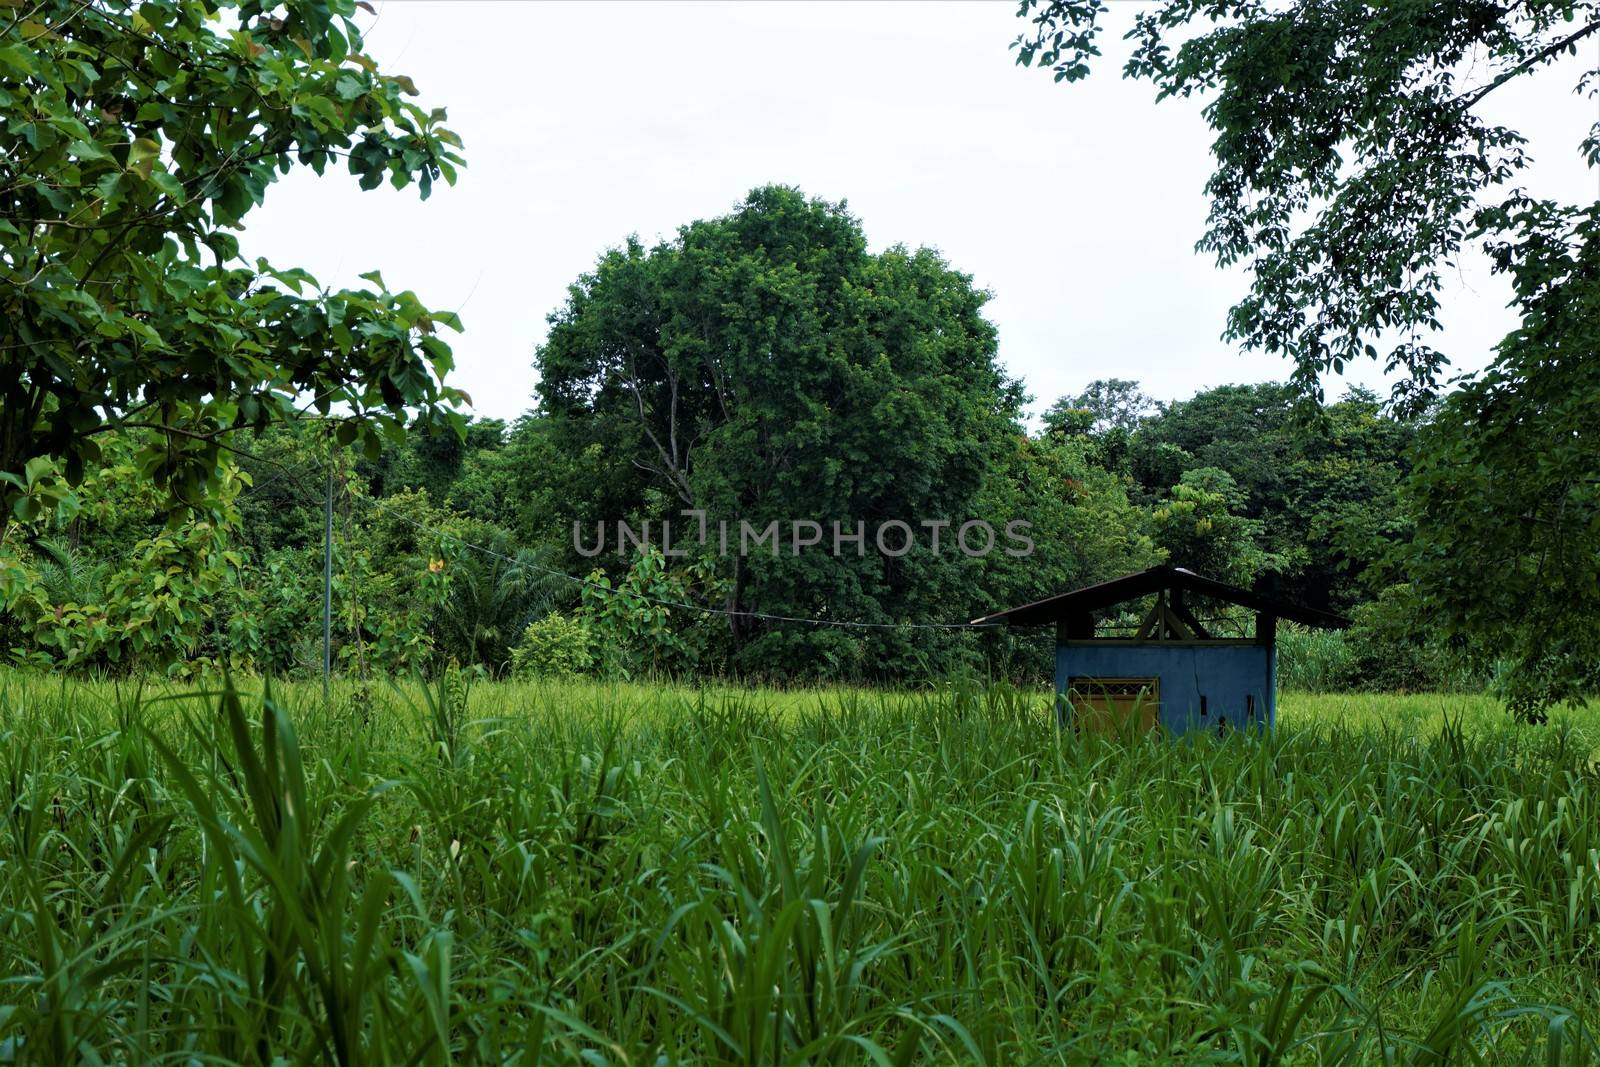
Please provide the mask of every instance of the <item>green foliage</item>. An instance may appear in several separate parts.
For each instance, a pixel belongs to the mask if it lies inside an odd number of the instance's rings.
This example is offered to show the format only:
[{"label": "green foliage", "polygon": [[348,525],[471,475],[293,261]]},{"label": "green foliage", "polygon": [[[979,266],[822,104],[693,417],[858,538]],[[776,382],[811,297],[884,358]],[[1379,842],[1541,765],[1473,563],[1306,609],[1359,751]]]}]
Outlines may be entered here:
[{"label": "green foliage", "polygon": [[250,476],[251,490],[238,499],[242,542],[257,561],[278,550],[306,550],[320,557],[323,537],[323,508],[327,475],[332,469],[343,506],[345,489],[356,475],[357,468],[348,450],[337,447],[324,426],[304,422],[272,426],[263,432],[235,437],[241,453],[235,457],[239,469]]},{"label": "green foliage", "polygon": [[503,530],[457,517],[450,525],[467,528],[469,536],[487,552],[468,549],[456,542],[445,542],[452,547],[449,594],[435,610],[433,627],[440,645],[450,657],[496,670],[506,665],[519,635],[518,627],[531,616],[569,598],[572,585],[549,566],[549,552],[517,547]]},{"label": "green foliage", "polygon": [[1392,692],[1447,692],[1482,691],[1491,685],[1491,666],[1474,660],[1465,649],[1453,646],[1425,616],[1426,608],[1410,586],[1398,585],[1384,589],[1376,599],[1355,609],[1352,626],[1346,631],[1320,631],[1289,627],[1280,632],[1278,645],[1279,685],[1284,688],[1321,692],[1360,690]]},{"label": "green foliage", "polygon": [[92,603],[103,599],[110,567],[107,563],[94,559],[90,552],[65,540],[40,537],[34,544],[38,555],[36,562],[36,579],[39,592],[51,603]]},{"label": "green foliage", "polygon": [[1163,406],[1143,393],[1138,382],[1122,379],[1094,380],[1080,395],[1059,398],[1044,414],[1043,420],[1047,434],[1057,434],[1069,437],[1086,435],[1094,444],[1094,453],[1099,464],[1111,470],[1120,470],[1126,467],[1128,449],[1133,436],[1144,422],[1160,412]]},{"label": "green foliage", "polygon": [[[681,541],[696,523],[679,517],[679,509],[703,509],[713,538],[726,520],[736,541],[741,519],[759,530],[774,521],[840,522],[846,534],[868,519],[967,520],[996,461],[1019,431],[1020,390],[997,367],[995,330],[981,313],[988,296],[929,249],[868,252],[860,223],[838,205],[807,199],[789,187],[755,189],[729,216],[684,225],[674,240],[649,249],[634,241],[609,253],[573,286],[537,355],[540,407],[562,481],[582,481],[572,496],[555,501],[565,540],[574,521],[592,531],[596,523],[672,521]],[[722,565],[739,611],[874,623],[970,616],[978,606],[973,569],[958,552],[930,552],[925,547],[899,559],[876,553],[758,552]],[[828,670],[842,638],[863,646],[849,658],[896,673],[924,652],[921,638],[893,631],[859,631],[848,636],[782,627],[749,614],[734,617],[735,662],[770,662],[780,671]],[[786,649],[781,664],[747,647]]]},{"label": "green foliage", "polygon": [[[322,504],[330,463],[335,478],[334,656],[339,669],[364,677],[435,671],[452,660],[496,675],[511,667],[530,622],[557,612],[591,630],[593,663],[575,669],[623,677],[731,674],[760,679],[937,677],[953,673],[1044,681],[1051,666],[1051,633],[909,630],[891,640],[865,640],[857,630],[775,623],[736,646],[725,615],[664,607],[657,601],[729,607],[727,571],[707,558],[634,558],[621,574],[598,573],[586,603],[568,579],[571,529],[558,515],[598,474],[597,445],[564,459],[549,419],[530,415],[506,433],[498,424],[468,431],[461,452],[452,451],[453,436],[414,435],[399,453],[375,465],[334,446],[320,427],[275,427],[254,439],[237,476],[243,485],[222,543],[240,558],[215,581],[186,587],[185,618],[142,647],[63,655],[56,642],[84,630],[86,618],[65,611],[57,628],[54,605],[103,603],[111,577],[145,539],[193,535],[193,523],[167,527],[164,496],[134,474],[135,445],[112,435],[106,460],[62,513],[11,527],[0,575],[18,605],[4,618],[4,645],[20,658],[95,669],[196,671],[226,662],[278,675],[302,675],[319,670]],[[1141,472],[1162,448],[1177,456],[1178,487],[1154,493],[1107,463],[1108,432],[1013,434],[997,445],[972,507],[975,513],[1027,520],[1033,554],[961,560],[971,585],[949,601],[928,598],[928,614],[944,620],[1146,567],[1163,557],[1236,581],[1293,572],[1260,543],[1285,544],[1271,530],[1362,530],[1369,540],[1350,554],[1377,575],[1382,554],[1404,531],[1363,487],[1394,485],[1394,459],[1382,450],[1398,433],[1367,399],[1333,404],[1318,423],[1273,422],[1288,406],[1259,406],[1254,418],[1273,427],[1259,442],[1282,455],[1288,474],[1249,462],[1247,401],[1287,395],[1279,386],[1209,392],[1141,420],[1127,440],[1126,457]],[[1485,683],[1486,667],[1465,668],[1463,652],[1442,653],[1439,670],[1401,645],[1440,650],[1444,640],[1424,610],[1406,610],[1371,654],[1355,657],[1350,638],[1339,635],[1340,665],[1302,681],[1295,646],[1321,637],[1284,636],[1285,684],[1323,689],[1454,688]],[[1253,482],[1261,504],[1217,471],[1194,467],[1201,456],[1231,463]],[[429,456],[455,456],[435,469]]]},{"label": "green foliage", "polygon": [[1535,734],[1511,728],[1483,700],[1286,699],[1274,738],[1124,744],[1052,730],[1046,694],[958,686],[934,693],[694,691],[567,683],[465,685],[465,670],[430,687],[378,688],[366,724],[323,705],[319,685],[144,700],[111,687],[5,674],[0,687],[0,1056],[16,1064],[166,1062],[753,1064],[1280,1063],[1594,1063],[1597,1004],[1591,968],[1600,928],[1600,790],[1591,720]]},{"label": "green foliage", "polygon": [[250,563],[231,591],[228,603],[228,646],[237,656],[264,672],[283,674],[320,668],[319,631],[312,623],[321,616],[320,561],[307,552],[285,549],[270,552],[264,559]]},{"label": "green foliage", "polygon": [[[1406,371],[1396,395],[1415,400],[1434,388],[1447,359],[1421,338],[1437,327],[1438,294],[1447,270],[1468,240],[1487,235],[1520,243],[1532,236],[1532,220],[1486,202],[1529,163],[1521,135],[1481,118],[1475,106],[1506,82],[1538,72],[1600,29],[1600,12],[1591,0],[1499,6],[1472,0],[1401,0],[1375,13],[1365,0],[1299,0],[1283,5],[1240,5],[1230,0],[1165,0],[1138,13],[1125,75],[1151,80],[1162,97],[1206,96],[1216,169],[1206,186],[1212,208],[1200,246],[1222,265],[1247,264],[1253,288],[1230,314],[1228,337],[1294,360],[1296,386],[1308,395],[1321,396],[1320,374],[1366,358]],[[1086,74],[1105,0],[1023,0],[1019,11],[1033,26],[1019,41],[1019,63],[1052,66],[1059,78]],[[1459,77],[1470,61],[1480,77]]]},{"label": "green foliage", "polygon": [[[148,430],[140,470],[180,506],[211,507],[227,431],[293,418],[303,405],[338,421],[341,443],[361,442],[372,452],[415,418],[451,420],[461,393],[441,384],[453,358],[437,330],[460,327],[453,314],[430,311],[409,291],[391,291],[376,271],[364,276],[372,287],[328,292],[302,270],[242,261],[234,234],[277,177],[299,163],[320,172],[341,156],[363,187],[416,183],[425,197],[437,178],[454,181],[459,141],[443,124],[445,112],[418,107],[410,79],[382,73],[364,53],[354,0],[150,0],[137,4],[31,0],[0,17],[0,417],[0,522],[32,519],[100,461],[102,435],[110,429]],[[59,459],[61,481],[41,486],[29,461]]]},{"label": "green foliage", "polygon": [[[1149,513],[1130,502],[1125,479],[1101,466],[1095,442],[1082,436],[1066,437],[1048,432],[1037,439],[1018,434],[1000,458],[979,499],[979,514],[1014,517],[1030,523],[1031,555],[1012,557],[1000,552],[973,563],[974,585],[981,594],[978,615],[999,606],[1026,602],[1050,592],[1079,586],[1142,569],[1160,561],[1160,552],[1151,539]],[[981,645],[969,635],[924,634],[919,642],[942,653],[902,670],[905,677],[924,678],[959,669],[1041,681],[1053,667],[1052,643],[1028,640],[1030,635],[1013,635]]]},{"label": "green foliage", "polygon": [[387,449],[375,460],[363,461],[359,468],[376,496],[394,495],[408,489],[426,491],[432,501],[481,518],[492,519],[494,488],[483,484],[484,464],[491,463],[505,443],[506,427],[500,420],[484,419],[469,422],[461,433],[449,427],[425,426],[408,435],[402,446]]},{"label": "green foliage", "polygon": [[1157,545],[1166,552],[1169,562],[1226,582],[1248,586],[1265,560],[1257,545],[1263,523],[1236,514],[1244,499],[1231,475],[1219,468],[1199,468],[1184,471],[1178,484],[1172,487],[1168,499],[1152,511],[1153,536]]},{"label": "green foliage", "polygon": [[138,669],[186,669],[191,661],[221,658],[221,665],[249,663],[250,648],[205,650],[203,643],[215,620],[218,597],[230,584],[244,560],[234,546],[238,518],[233,502],[243,483],[231,468],[217,473],[212,513],[184,518],[166,513],[164,497],[141,476],[135,445],[118,435],[105,441],[108,465],[90,472],[67,512],[42,512],[31,522],[10,524],[0,548],[0,597],[16,644],[9,650],[14,657],[71,668],[91,667],[125,672]]},{"label": "green foliage", "polygon": [[[1403,0],[1375,7],[1364,0],[1295,0],[1281,5],[1238,4],[1228,0],[1165,0],[1139,11],[1125,73],[1154,82],[1162,97],[1205,96],[1216,168],[1207,186],[1212,208],[1199,246],[1224,266],[1244,264],[1252,289],[1230,312],[1227,337],[1291,359],[1296,392],[1320,399],[1322,374],[1367,357],[1402,373],[1393,395],[1402,410],[1422,413],[1437,390],[1447,357],[1427,340],[1439,327],[1439,291],[1465,249],[1481,244],[1511,281],[1522,324],[1498,346],[1495,365],[1445,398],[1432,415],[1409,492],[1418,535],[1402,566],[1444,631],[1487,655],[1504,655],[1513,710],[1535,720],[1553,703],[1580,698],[1600,681],[1596,522],[1600,451],[1593,445],[1600,254],[1600,203],[1535,200],[1516,183],[1531,159],[1519,132],[1483,118],[1478,105],[1508,83],[1537,76],[1566,55],[1589,55],[1600,21],[1596,0],[1501,5],[1473,0]],[[1106,0],[1023,0],[1019,11],[1033,26],[1019,41],[1019,62],[1053,66],[1060,81],[1086,74]],[[1593,97],[1600,66],[1586,58],[1576,89]],[[1578,146],[1590,167],[1600,164],[1600,126]],[[1370,539],[1374,524],[1363,518],[1341,532]]]},{"label": "green foliage", "polygon": [[413,674],[439,663],[434,616],[450,598],[454,573],[464,554],[459,542],[451,537],[447,517],[432,507],[423,493],[405,492],[385,501],[356,539],[342,545],[341,559],[335,570],[341,577],[335,596],[347,609],[347,634],[338,654],[348,665],[364,674],[370,666],[391,674]]},{"label": "green foliage", "polygon": [[1525,314],[1522,326],[1501,344],[1497,364],[1447,398],[1434,414],[1423,438],[1418,469],[1408,488],[1412,506],[1421,517],[1414,546],[1402,559],[1428,606],[1450,634],[1481,652],[1508,660],[1507,687],[1514,711],[1538,719],[1550,705],[1600,690],[1600,444],[1594,421],[1600,406],[1600,204],[1583,213],[1571,244],[1559,213],[1529,205],[1545,227],[1535,248],[1500,247],[1499,264],[1512,274]]},{"label": "green foliage", "polygon": [[1187,471],[1208,468],[1225,470],[1242,495],[1231,506],[1235,513],[1258,524],[1252,539],[1261,551],[1254,575],[1268,591],[1315,606],[1344,612],[1370,595],[1370,587],[1396,580],[1385,572],[1392,549],[1411,535],[1400,493],[1415,427],[1383,414],[1375,396],[1354,388],[1342,400],[1309,413],[1296,407],[1295,391],[1283,384],[1220,386],[1172,403],[1140,424],[1127,445],[1127,471],[1138,486],[1137,496],[1159,508]]},{"label": "green foliage", "polygon": [[1487,678],[1483,673],[1474,674],[1462,649],[1450,649],[1437,628],[1426,620],[1426,608],[1409,585],[1386,587],[1375,600],[1357,607],[1353,613],[1353,624],[1347,633],[1353,660],[1352,671],[1359,687],[1390,691],[1445,691],[1484,688]]},{"label": "green foliage", "polygon": [[0,507],[0,530],[12,518],[25,522],[33,521],[73,501],[73,493],[67,479],[62,477],[53,459],[48,456],[36,456],[24,462],[21,472],[0,471],[1,503],[9,501],[9,510]]},{"label": "green foliage", "polygon": [[605,673],[628,679],[686,672],[696,667],[714,636],[703,615],[674,605],[692,605],[714,597],[720,590],[714,569],[706,562],[669,571],[662,551],[653,548],[638,554],[622,579],[615,583],[600,570],[592,573],[583,589],[580,619],[596,647],[598,664]]},{"label": "green foliage", "polygon": [[1315,629],[1280,623],[1277,634],[1276,651],[1276,679],[1280,692],[1336,693],[1350,690],[1355,679],[1353,667],[1354,657],[1346,631]]},{"label": "green foliage", "polygon": [[[340,669],[362,676],[435,671],[451,660],[497,674],[507,669],[530,621],[557,612],[593,623],[599,589],[583,607],[570,574],[571,526],[559,516],[599,478],[597,445],[566,459],[548,417],[529,416],[505,433],[498,424],[469,429],[459,454],[448,449],[453,436],[416,435],[379,464],[357,459],[314,426],[274,427],[253,440],[240,466],[239,522],[227,530],[227,542],[242,558],[201,607],[206,624],[149,651],[163,656],[119,659],[122,671],[228,661],[281,675],[319,670],[322,504],[330,463],[335,480],[334,654]],[[1340,402],[1315,424],[1282,423],[1261,445],[1281,450],[1291,473],[1273,484],[1270,469],[1247,463],[1250,417],[1230,415],[1267,388],[1211,392],[1142,419],[1126,442],[1128,461],[1175,449],[1180,488],[1152,493],[1122,470],[1107,468],[1106,433],[1013,433],[996,446],[972,512],[1028,521],[1033,554],[960,560],[971,585],[952,601],[928,600],[928,615],[944,620],[1149,566],[1165,553],[1198,569],[1242,580],[1291,570],[1259,547],[1277,529],[1334,528],[1319,516],[1371,516],[1370,545],[1351,552],[1365,567],[1396,538],[1394,522],[1365,499],[1361,486],[1393,484],[1393,458],[1382,454],[1392,424],[1361,399]],[[726,617],[669,608],[665,623],[639,594],[712,608],[728,607],[728,577],[711,560],[691,558],[649,560],[658,576],[599,575],[635,594],[609,605],[613,662],[603,666],[597,641],[594,668],[619,677],[663,673],[771,678],[929,678],[956,672],[1043,681],[1051,665],[1050,634],[909,630],[892,640],[865,640],[857,630],[775,623],[735,647]],[[33,546],[7,555],[14,590],[38,583],[50,604],[98,599],[62,589],[95,589],[140,540],[164,532],[163,497],[124,465],[92,474],[93,495],[72,501],[70,514],[11,529]],[[1262,518],[1250,516],[1250,493],[1194,465],[1199,460],[1175,440],[1256,478]],[[5,618],[5,647],[58,662],[13,612]],[[1339,673],[1340,687],[1369,688],[1374,680],[1350,668]],[[1420,637],[1438,643],[1423,613],[1411,613]],[[111,456],[131,462],[134,449],[112,438]],[[455,458],[436,469],[429,465],[442,448]],[[1321,481],[1300,471],[1339,470]],[[113,666],[105,656],[87,666]]]},{"label": "green foliage", "polygon": [[1043,418],[1047,429],[1058,432],[1088,432],[1103,436],[1117,432],[1129,435],[1138,428],[1142,421],[1161,410],[1163,405],[1143,393],[1138,382],[1116,378],[1096,380],[1077,396],[1061,398],[1047,410]]},{"label": "green foliage", "polygon": [[586,674],[596,663],[595,637],[582,619],[567,616],[560,612],[552,613],[529,624],[511,655],[512,672],[517,676],[559,677]]}]

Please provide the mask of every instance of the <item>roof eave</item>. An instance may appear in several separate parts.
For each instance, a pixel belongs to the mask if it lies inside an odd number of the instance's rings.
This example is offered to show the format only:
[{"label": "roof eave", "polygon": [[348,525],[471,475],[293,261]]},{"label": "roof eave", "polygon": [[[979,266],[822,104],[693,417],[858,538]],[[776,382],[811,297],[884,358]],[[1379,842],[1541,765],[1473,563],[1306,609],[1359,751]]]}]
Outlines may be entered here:
[{"label": "roof eave", "polygon": [[1162,566],[1063,593],[974,619],[972,625],[1030,626],[1056,624],[1069,616],[1100,610],[1169,588],[1179,588],[1223,600],[1260,613],[1318,628],[1341,629],[1350,626],[1350,620],[1335,614],[1281,601],[1207,578],[1185,568]]}]

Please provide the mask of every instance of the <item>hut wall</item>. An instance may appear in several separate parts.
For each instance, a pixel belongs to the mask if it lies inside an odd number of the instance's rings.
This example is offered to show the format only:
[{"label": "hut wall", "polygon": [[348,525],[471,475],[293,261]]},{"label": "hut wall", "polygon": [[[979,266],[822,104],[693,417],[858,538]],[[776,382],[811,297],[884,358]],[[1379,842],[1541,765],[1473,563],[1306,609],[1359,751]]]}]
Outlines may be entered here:
[{"label": "hut wall", "polygon": [[[1275,723],[1275,647],[1269,644],[1197,644],[1096,641],[1058,645],[1056,656],[1056,688],[1064,695],[1070,677],[1123,678],[1160,678],[1160,723],[1175,734],[1197,727],[1217,728],[1225,717],[1230,728],[1252,723],[1246,714],[1247,702],[1253,702],[1253,723],[1270,727]],[[1201,696],[1205,697],[1205,715],[1201,716]]]}]

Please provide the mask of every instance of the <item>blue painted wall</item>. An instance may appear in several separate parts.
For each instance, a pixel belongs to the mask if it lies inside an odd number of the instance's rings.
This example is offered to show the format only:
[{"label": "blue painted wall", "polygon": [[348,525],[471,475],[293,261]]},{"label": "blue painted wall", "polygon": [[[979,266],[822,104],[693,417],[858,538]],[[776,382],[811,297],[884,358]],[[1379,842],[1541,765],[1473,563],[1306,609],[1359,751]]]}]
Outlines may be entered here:
[{"label": "blue painted wall", "polygon": [[[1215,728],[1225,714],[1232,728],[1246,723],[1246,696],[1253,697],[1256,725],[1275,723],[1275,647],[1259,645],[1191,645],[1187,644],[1108,642],[1058,645],[1056,656],[1056,691],[1064,695],[1069,677],[1156,677],[1160,679],[1160,722],[1175,734],[1199,726]],[[1200,696],[1206,696],[1207,716],[1200,717]]]}]

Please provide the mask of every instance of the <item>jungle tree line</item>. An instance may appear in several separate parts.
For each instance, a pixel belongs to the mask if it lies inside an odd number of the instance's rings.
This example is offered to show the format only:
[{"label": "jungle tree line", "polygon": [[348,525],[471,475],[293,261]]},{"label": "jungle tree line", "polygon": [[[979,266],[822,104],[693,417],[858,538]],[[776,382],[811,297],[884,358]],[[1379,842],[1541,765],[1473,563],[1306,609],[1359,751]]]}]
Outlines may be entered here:
[{"label": "jungle tree line", "polygon": [[[254,515],[293,469],[339,485],[346,582],[343,650],[358,669],[449,658],[613,670],[706,668],[784,675],[897,675],[1008,654],[961,634],[795,630],[755,617],[666,612],[661,600],[877,623],[940,618],[1161,558],[1177,558],[1335,608],[1378,604],[1371,632],[1499,666],[1521,714],[1593,688],[1600,655],[1600,451],[1587,427],[1596,405],[1598,203],[1543,200],[1518,183],[1529,154],[1517,131],[1479,118],[1479,105],[1511,80],[1541,77],[1600,33],[1594,0],[1297,1],[1167,0],[1140,11],[1123,71],[1170,96],[1202,95],[1215,137],[1203,252],[1247,268],[1251,286],[1227,319],[1229,338],[1287,358],[1289,385],[1225,389],[1154,409],[1127,383],[1105,382],[1054,407],[1042,433],[1021,431],[1022,390],[1005,376],[971,282],[927,250],[868,251],[849,213],[777,186],[655,248],[619,247],[576,283],[537,359],[542,375],[535,411],[512,428],[465,424],[440,329],[460,325],[370,272],[368,288],[328,291],[300,269],[243,260],[232,232],[292,166],[344,167],[366,188],[453,180],[460,144],[407,78],[381,71],[363,51],[357,0],[156,0],[136,4],[38,0],[0,22],[0,596],[12,656],[60,665],[290,661],[303,624],[303,504]],[[846,563],[802,556],[729,569],[712,560],[615,562],[578,592],[552,575],[575,565],[561,527],[571,518],[662,515],[686,502],[772,515],[803,500],[817,509],[1027,515],[1038,529],[1038,557]],[[1447,388],[1445,354],[1431,345],[1443,272],[1474,247],[1510,279],[1521,320],[1487,372]],[[1025,0],[1017,58],[1075,82],[1099,55],[1104,0]],[[1394,395],[1320,404],[1323,377],[1365,357],[1402,372]],[[1591,167],[1600,161],[1600,126],[1578,145]],[[1248,406],[1249,444],[1225,427]],[[461,557],[464,536],[503,546]],[[582,635],[608,627],[595,662]],[[1586,64],[1575,88],[1593,95],[1597,71]],[[525,619],[548,624],[530,646]]]},{"label": "jungle tree line", "polygon": [[[1455,642],[1496,645],[1510,666],[1508,682],[1514,710],[1536,718],[1549,703],[1593,690],[1600,653],[1600,442],[1590,426],[1600,395],[1600,199],[1567,202],[1539,194],[1527,179],[1532,147],[1518,130],[1485,117],[1485,103],[1513,82],[1537,82],[1547,94],[1600,94],[1600,5],[1593,0],[1288,0],[1163,0],[1140,8],[1121,60],[1123,76],[1150,82],[1160,98],[1200,98],[1213,136],[1210,212],[1196,249],[1246,271],[1251,285],[1228,316],[1226,336],[1243,346],[1284,356],[1294,385],[1309,401],[1320,396],[1322,376],[1368,358],[1400,373],[1392,400],[1400,409],[1429,415],[1410,490],[1418,526],[1406,563],[1431,619]],[[1490,369],[1449,389],[1448,355],[1434,345],[1444,278],[1464,257],[1482,252],[1510,282],[1520,325],[1500,342]],[[1058,82],[1076,82],[1103,60],[1105,0],[1021,0],[1025,29],[1014,43],[1018,63],[1048,68]],[[1592,171],[1600,162],[1600,121],[1569,143],[1543,146],[1544,151],[1576,153]]]},{"label": "jungle tree line", "polygon": [[[1362,390],[1308,411],[1292,384],[1226,385],[1171,404],[1149,400],[1132,381],[1105,380],[1057,401],[1030,427],[1022,384],[1005,375],[981,290],[930,250],[870,250],[847,208],[767,186],[722,217],[693,223],[652,249],[633,241],[608,253],[574,287],[535,357],[540,380],[534,409],[510,426],[491,420],[413,431],[402,445],[368,458],[323,423],[294,423],[240,438],[223,484],[226,502],[209,516],[170,523],[160,493],[109,468],[95,507],[32,520],[6,639],[18,656],[50,663],[128,671],[177,661],[303,673],[317,665],[324,494],[331,475],[335,499],[335,636],[342,669],[369,672],[430,669],[452,661],[498,674],[512,669],[906,681],[961,670],[1041,677],[1049,637],[926,628],[1165,561],[1345,613],[1384,599],[1385,636],[1401,659],[1429,642],[1398,554],[1415,539],[1407,488],[1422,420],[1399,417]],[[741,520],[983,519],[1028,522],[1032,554],[972,556],[919,539],[905,555],[815,547],[742,553],[679,536],[679,556],[582,548],[597,527],[691,528],[684,510]],[[173,612],[145,618],[160,592],[120,577],[153,544],[168,554]],[[1397,684],[1440,684],[1443,677],[1419,667]],[[134,443],[110,436],[123,467],[135,462]],[[867,625],[837,627],[777,621],[771,615]],[[1395,677],[1351,677],[1347,684],[1396,684]]]}]

